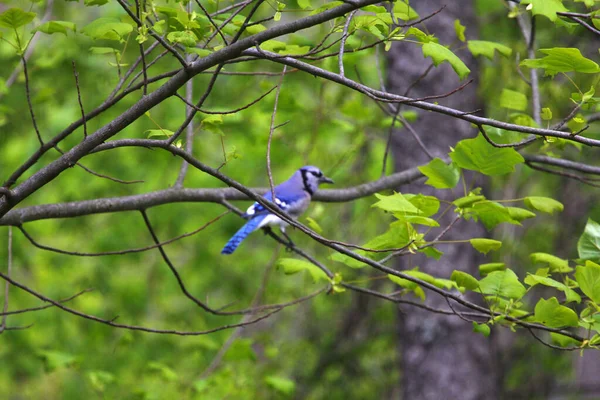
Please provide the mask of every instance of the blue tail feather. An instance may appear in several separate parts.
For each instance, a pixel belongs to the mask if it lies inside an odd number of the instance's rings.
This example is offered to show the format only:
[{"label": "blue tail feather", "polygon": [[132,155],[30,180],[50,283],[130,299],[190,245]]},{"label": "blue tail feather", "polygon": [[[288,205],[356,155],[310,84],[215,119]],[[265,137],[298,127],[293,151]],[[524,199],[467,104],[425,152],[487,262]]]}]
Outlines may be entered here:
[{"label": "blue tail feather", "polygon": [[236,232],[230,239],[224,247],[221,252],[221,254],[232,254],[246,237],[255,230],[267,215],[261,215],[253,218],[249,221]]}]

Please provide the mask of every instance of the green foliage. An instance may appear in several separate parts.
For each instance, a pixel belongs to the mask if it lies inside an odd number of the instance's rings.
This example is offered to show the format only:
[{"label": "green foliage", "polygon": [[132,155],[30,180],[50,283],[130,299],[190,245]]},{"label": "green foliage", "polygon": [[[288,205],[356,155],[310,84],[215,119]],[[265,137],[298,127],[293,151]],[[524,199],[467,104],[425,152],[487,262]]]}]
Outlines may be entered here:
[{"label": "green foliage", "polygon": [[460,141],[454,150],[450,153],[450,157],[455,164],[460,167],[465,169],[477,171],[483,174],[492,176],[499,175],[503,175],[514,171],[515,165],[525,162],[523,157],[512,148],[498,148],[494,147],[486,141],[484,137],[480,134],[474,139],[467,139]]},{"label": "green foliage", "polygon": [[559,12],[564,12],[568,11],[562,3],[562,0],[523,0],[520,2],[524,5],[528,5],[526,9],[531,10],[533,15],[542,15],[546,17],[552,21],[556,21],[558,17],[556,13]]},{"label": "green foliage", "polygon": [[575,278],[582,292],[592,300],[595,304],[600,304],[600,265],[597,264],[591,261],[586,261],[585,266],[576,266]]},{"label": "green foliage", "polygon": [[279,268],[281,268],[286,275],[292,275],[302,271],[308,271],[312,278],[315,283],[319,281],[327,281],[328,278],[324,271],[319,268],[313,264],[303,260],[288,258],[278,259],[277,266]]},{"label": "green foliage", "polygon": [[522,61],[520,65],[532,68],[541,68],[545,70],[545,75],[550,76],[554,76],[559,73],[574,72],[593,74],[600,72],[600,68],[597,63],[582,56],[580,50],[576,48],[551,48],[547,49],[539,49],[540,52],[547,55],[539,59],[527,59]]},{"label": "green foliage", "polygon": [[495,271],[490,273],[485,277],[479,281],[479,289],[483,294],[503,297],[511,299],[520,299],[525,294],[526,290],[524,286],[520,282],[516,274],[511,269],[507,269],[502,271]]},{"label": "green foliage", "polygon": [[36,17],[36,13],[32,12],[27,12],[22,10],[18,8],[10,8],[0,14],[0,26],[2,27],[16,29],[29,23]]},{"label": "green foliage", "polygon": [[474,56],[479,56],[481,55],[491,60],[494,60],[494,55],[496,51],[502,55],[509,58],[512,54],[512,49],[509,47],[495,42],[476,40],[469,40],[467,44],[469,49]]},{"label": "green foliage", "polygon": [[434,158],[428,165],[418,167],[419,169],[428,179],[425,183],[439,189],[449,189],[453,188],[458,184],[460,177],[460,171],[454,163],[447,164],[439,158]]},{"label": "green foliage", "polygon": [[526,110],[528,104],[527,97],[522,93],[507,89],[504,89],[501,94],[500,99],[500,106],[506,108],[515,110],[522,111]]},{"label": "green foliage", "polygon": [[481,238],[474,238],[469,240],[471,244],[475,249],[481,253],[486,254],[490,251],[497,250],[502,246],[502,242],[497,240]]},{"label": "green foliage", "polygon": [[463,79],[470,73],[470,69],[466,66],[462,60],[453,53],[450,49],[432,41],[423,44],[422,49],[424,57],[431,57],[435,66],[439,66],[442,62],[448,62],[460,78]]},{"label": "green foliage", "polygon": [[588,219],[585,229],[578,242],[577,247],[579,258],[586,260],[591,260],[600,261],[600,225],[591,219]]},{"label": "green foliage", "polygon": [[571,326],[578,326],[578,316],[574,311],[567,307],[560,305],[558,301],[554,296],[548,300],[542,299],[539,300],[535,307],[535,316],[536,321],[550,327],[557,328]]},{"label": "green foliage", "polygon": [[563,204],[554,199],[543,197],[533,196],[529,196],[524,199],[525,205],[529,208],[533,210],[544,212],[549,214],[553,214],[555,212],[562,212],[564,208]]},{"label": "green foliage", "polygon": [[75,33],[76,29],[76,25],[74,23],[67,21],[49,21],[36,27],[33,32],[38,31],[48,34],[59,33],[66,35],[69,30]]}]

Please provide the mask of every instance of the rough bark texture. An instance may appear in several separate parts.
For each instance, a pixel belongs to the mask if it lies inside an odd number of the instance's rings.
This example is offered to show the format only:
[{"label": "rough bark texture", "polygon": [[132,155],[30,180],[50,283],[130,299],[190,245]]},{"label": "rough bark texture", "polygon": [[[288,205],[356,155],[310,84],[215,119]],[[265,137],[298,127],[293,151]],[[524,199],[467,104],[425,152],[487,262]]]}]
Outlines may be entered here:
[{"label": "rough bark texture", "polygon": [[[493,399],[497,397],[497,385],[490,340],[472,332],[471,324],[458,318],[434,314],[418,309],[410,308],[399,314],[398,340],[401,344],[401,368],[403,376],[402,387],[404,399]],[[413,126],[433,156],[443,156],[461,139],[476,136],[476,130],[463,121],[437,114],[422,112]],[[427,30],[437,36],[443,45],[455,41],[454,22],[457,18],[466,26],[469,38],[473,39],[476,28],[474,12],[470,1],[450,2],[439,0],[423,0],[412,3],[421,16],[425,16],[446,5],[444,11],[426,22]],[[432,59],[424,59],[420,47],[412,43],[397,43],[388,54],[388,90],[401,94],[426,71]],[[474,274],[481,259],[470,247],[463,245],[452,245],[439,249],[446,252],[440,261],[417,257],[399,260],[397,268],[408,269],[418,265],[422,270],[447,278],[454,269],[461,269]],[[400,130],[395,133],[392,148],[396,170],[401,170],[410,165],[424,165],[430,160],[407,130]],[[416,97],[446,93],[458,87],[461,82],[449,66],[445,64],[434,69],[418,84],[412,89],[410,95]],[[467,111],[479,108],[475,83],[446,99],[441,99],[439,103]],[[478,237],[485,237],[486,233],[483,227],[471,222],[459,221],[444,239]],[[434,194],[434,190],[420,185],[405,185],[400,188],[403,192]],[[457,53],[473,72],[471,78],[475,77],[476,65],[467,51]],[[429,304],[442,308],[449,308],[444,299],[430,293],[427,300]],[[461,188],[454,191],[435,191],[436,196],[451,199],[461,196]],[[443,228],[455,216],[450,211],[448,217],[441,223]],[[468,177],[468,182],[472,182],[473,177]]]}]

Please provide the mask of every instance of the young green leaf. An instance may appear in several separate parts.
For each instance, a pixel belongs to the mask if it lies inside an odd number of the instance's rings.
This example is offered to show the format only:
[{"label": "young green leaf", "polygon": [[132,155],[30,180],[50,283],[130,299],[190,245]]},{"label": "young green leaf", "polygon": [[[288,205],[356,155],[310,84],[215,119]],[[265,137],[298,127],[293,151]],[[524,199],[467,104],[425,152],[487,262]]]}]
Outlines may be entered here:
[{"label": "young green leaf", "polygon": [[495,51],[496,51],[506,57],[510,57],[512,53],[512,49],[506,46],[499,43],[487,41],[474,40],[470,40],[467,44],[469,49],[473,55],[473,56],[477,56],[481,55],[493,61]]},{"label": "young green leaf", "polygon": [[187,47],[191,47],[195,46],[195,45],[198,40],[197,36],[191,31],[177,31],[167,34],[167,38],[170,42],[175,43],[179,43]]},{"label": "young green leaf", "polygon": [[435,66],[439,66],[443,62],[448,62],[462,81],[470,72],[470,69],[449,49],[439,44],[433,42],[423,43],[422,50],[424,57],[431,57]]},{"label": "young green leaf", "polygon": [[591,219],[588,219],[584,232],[579,239],[577,247],[578,253],[580,259],[589,260],[600,260],[600,225]]},{"label": "young green leaf", "polygon": [[503,175],[514,171],[514,166],[525,161],[523,157],[512,148],[498,148],[494,147],[487,142],[481,134],[473,139],[467,139],[460,141],[454,150],[450,153],[450,157],[456,165],[465,169],[477,171],[489,176]]},{"label": "young green leaf", "polygon": [[465,42],[466,38],[465,37],[465,33],[466,27],[461,24],[459,19],[455,19],[454,24],[455,32],[457,37],[461,42]]},{"label": "young green leaf", "polygon": [[481,195],[474,195],[470,193],[469,195],[459,198],[453,201],[453,204],[457,206],[459,208],[465,208],[469,207],[478,202],[485,200],[485,196]]},{"label": "young green leaf", "polygon": [[527,110],[528,102],[527,97],[523,94],[519,92],[507,89],[503,89],[500,98],[500,106],[506,108],[521,111]]},{"label": "young green leaf", "polygon": [[522,208],[516,207],[506,207],[507,210],[510,217],[515,220],[520,222],[526,219],[532,218],[536,216],[536,214],[528,210]]},{"label": "young green leaf", "polygon": [[553,116],[552,112],[550,108],[542,108],[541,116],[542,120],[548,121],[552,119]]},{"label": "young green leaf", "polygon": [[506,267],[505,263],[498,262],[496,263],[488,263],[479,265],[478,269],[481,276],[485,276],[492,272],[497,271],[501,271],[506,269]]},{"label": "young green leaf", "polygon": [[475,249],[481,253],[486,254],[490,251],[494,250],[498,250],[502,246],[502,242],[500,241],[490,239],[480,238],[474,238],[469,240],[471,244]]},{"label": "young green leaf", "polygon": [[547,265],[552,273],[567,273],[572,271],[572,268],[568,266],[568,261],[555,256],[550,254],[538,252],[539,253],[532,253],[530,256],[532,263],[539,263]]},{"label": "young green leaf", "polygon": [[526,8],[532,11],[532,15],[542,15],[553,21],[557,21],[557,12],[564,12],[568,11],[562,3],[562,0],[522,0],[520,4],[526,5],[530,5]]},{"label": "young green leaf", "polygon": [[283,258],[278,260],[277,264],[277,268],[282,268],[284,273],[287,275],[291,275],[303,271],[308,271],[312,278],[315,283],[319,281],[327,281],[329,280],[325,272],[313,264],[307,261],[289,258]]},{"label": "young green leaf", "polygon": [[94,39],[100,39],[120,41],[125,36],[133,31],[132,25],[121,22],[115,18],[98,18],[83,28],[82,32],[86,35]]},{"label": "young green leaf", "polygon": [[581,297],[575,291],[564,284],[555,280],[551,278],[532,274],[528,274],[524,281],[527,285],[532,286],[539,284],[550,287],[553,287],[564,292],[566,297],[566,302],[572,302],[581,303]]},{"label": "young green leaf", "polygon": [[76,30],[76,26],[74,23],[67,21],[49,21],[35,28],[32,32],[40,31],[47,34],[60,33],[66,35],[68,30],[75,32]]},{"label": "young green leaf", "polygon": [[484,201],[473,204],[472,208],[468,209],[468,210],[473,217],[479,220],[483,223],[487,230],[490,230],[501,223],[507,223],[517,225],[521,225],[518,221],[512,218],[508,212],[507,208],[498,203],[490,201]]},{"label": "young green leaf", "polygon": [[435,158],[426,165],[417,168],[429,179],[424,183],[439,189],[447,189],[454,188],[460,180],[460,169],[453,163],[447,164],[439,158]]},{"label": "young green leaf", "polygon": [[147,133],[147,138],[160,137],[168,138],[172,136],[175,132],[165,129],[151,129],[144,132]]},{"label": "young green leaf", "polygon": [[31,12],[27,12],[22,10],[18,8],[9,8],[9,9],[0,14],[0,26],[15,29],[27,24],[31,22],[35,17],[37,13]]},{"label": "young green leaf", "polygon": [[473,332],[479,333],[486,337],[490,335],[491,330],[488,324],[478,324],[478,323],[474,321],[472,322],[473,328]]},{"label": "young green leaf", "polygon": [[376,207],[389,212],[406,212],[415,214],[419,214],[420,210],[416,207],[400,193],[395,193],[389,196],[378,194],[374,195],[380,200],[372,205],[372,207]]},{"label": "young green leaf", "polygon": [[553,76],[559,73],[566,72],[596,73],[600,72],[600,68],[597,63],[582,56],[580,50],[576,48],[560,48],[541,49],[539,51],[547,55],[540,59],[527,59],[522,61],[520,65],[532,68],[541,68],[545,69],[545,75]]},{"label": "young green leaf", "polygon": [[514,299],[519,299],[525,294],[526,290],[524,286],[519,281],[515,273],[509,269],[501,271],[496,271],[492,272],[482,279],[479,282],[480,289],[483,294],[490,295],[499,296]]},{"label": "young green leaf", "polygon": [[551,198],[534,196],[529,196],[524,199],[525,204],[529,209],[540,211],[551,214],[555,212],[562,212],[564,208],[563,204]]},{"label": "young green leaf", "polygon": [[543,299],[539,300],[535,307],[534,317],[536,322],[539,322],[549,327],[556,328],[571,326],[578,326],[578,322],[579,320],[577,314],[569,308],[559,304],[558,300],[554,297],[547,300]]},{"label": "young green leaf", "polygon": [[584,294],[588,296],[591,300],[597,304],[600,304],[600,265],[587,260],[585,266],[576,266],[575,278],[580,288]]},{"label": "young green leaf", "polygon": [[476,278],[469,274],[462,271],[456,270],[452,272],[451,279],[452,281],[456,282],[457,286],[462,287],[468,290],[474,291],[479,288],[479,284]]},{"label": "young green leaf", "polygon": [[285,396],[286,398],[291,397],[294,393],[296,389],[296,385],[294,381],[288,378],[272,375],[268,375],[270,376],[266,376],[264,380],[266,384],[277,392],[281,395]]},{"label": "young green leaf", "polygon": [[425,300],[426,296],[424,290],[420,286],[413,282],[403,278],[398,277],[394,275],[388,274],[388,279],[400,286],[407,289],[411,291],[418,297],[423,301]]}]

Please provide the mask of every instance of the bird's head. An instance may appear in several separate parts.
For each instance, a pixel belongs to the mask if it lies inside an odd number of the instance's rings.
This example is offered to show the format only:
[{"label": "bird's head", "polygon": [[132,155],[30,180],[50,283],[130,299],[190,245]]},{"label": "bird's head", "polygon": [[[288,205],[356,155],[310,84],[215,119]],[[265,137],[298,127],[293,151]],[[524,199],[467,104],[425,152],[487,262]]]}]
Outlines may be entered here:
[{"label": "bird's head", "polygon": [[333,180],[325,176],[320,169],[314,166],[307,166],[300,168],[299,172],[301,177],[304,188],[309,194],[313,195],[316,191],[320,184],[324,183],[333,184],[334,182]]}]

